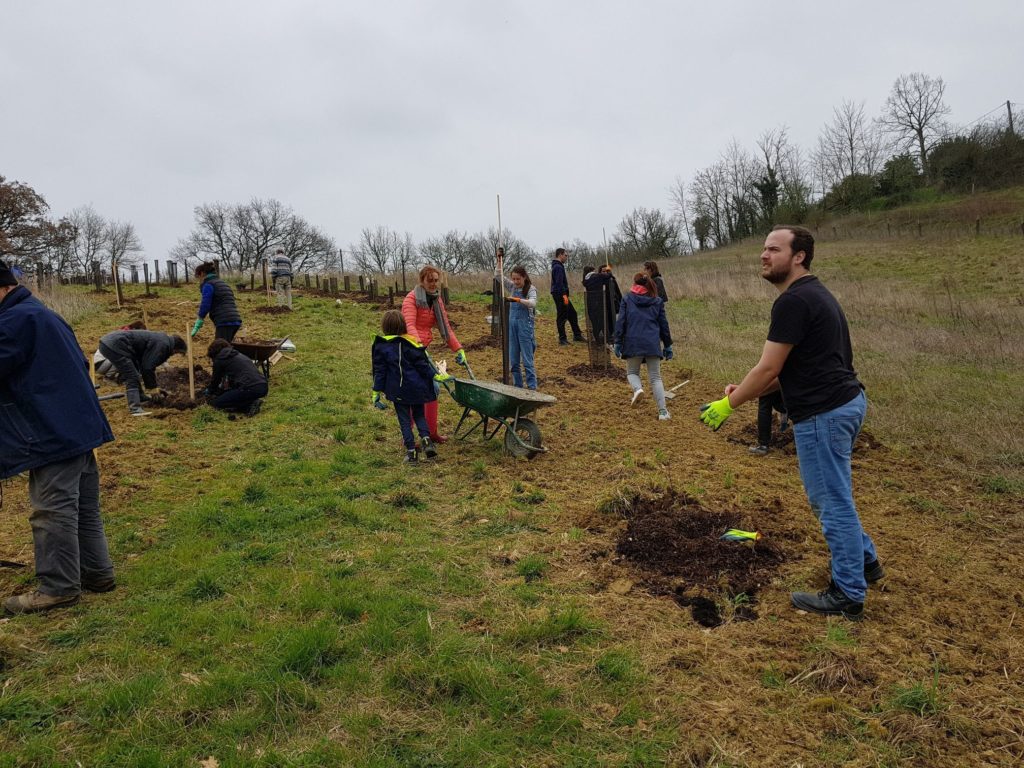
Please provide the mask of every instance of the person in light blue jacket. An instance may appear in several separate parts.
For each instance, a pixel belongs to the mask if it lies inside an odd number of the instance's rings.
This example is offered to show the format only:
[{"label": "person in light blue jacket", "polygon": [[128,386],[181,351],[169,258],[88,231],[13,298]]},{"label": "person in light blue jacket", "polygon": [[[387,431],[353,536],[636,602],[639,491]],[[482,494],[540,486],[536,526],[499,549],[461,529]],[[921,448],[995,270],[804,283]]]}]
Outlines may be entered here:
[{"label": "person in light blue jacket", "polygon": [[665,392],[660,371],[661,359],[671,360],[673,356],[672,340],[663,301],[658,295],[657,286],[649,275],[638,272],[634,277],[634,284],[622,301],[614,332],[614,352],[617,358],[626,358],[627,379],[633,390],[631,405],[635,405],[644,393],[639,373],[641,364],[646,362],[649,382],[659,410],[659,421],[671,418],[666,406]]},{"label": "person in light blue jacket", "polygon": [[532,284],[524,266],[516,266],[511,269],[511,278],[503,278],[506,291],[505,301],[510,304],[509,315],[509,360],[513,378],[513,382],[516,387],[523,387],[525,370],[525,382],[528,389],[537,390],[537,380],[534,359],[536,346],[535,331],[535,310],[537,302],[537,289]]}]

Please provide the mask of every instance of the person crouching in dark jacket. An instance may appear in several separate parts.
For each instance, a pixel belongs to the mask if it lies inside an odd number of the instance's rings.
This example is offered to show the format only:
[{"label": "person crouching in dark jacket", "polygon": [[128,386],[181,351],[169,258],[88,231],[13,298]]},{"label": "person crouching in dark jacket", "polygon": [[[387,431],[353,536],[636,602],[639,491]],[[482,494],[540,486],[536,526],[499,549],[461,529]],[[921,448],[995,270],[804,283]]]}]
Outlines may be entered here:
[{"label": "person crouching in dark jacket", "polygon": [[[140,383],[151,390],[157,388],[155,370],[173,354],[184,353],[187,349],[186,342],[181,336],[146,330],[128,330],[108,333],[99,340],[99,352],[115,366],[125,384],[128,407],[132,416],[145,416],[150,414],[142,406],[143,401],[159,401],[154,398],[144,395]],[[164,392],[160,391],[160,397],[166,396]]]},{"label": "person crouching in dark jacket", "polygon": [[207,354],[212,363],[212,378],[207,391],[211,406],[220,410],[243,413],[249,416],[255,416],[261,410],[262,398],[268,394],[268,382],[250,359],[233,348],[229,342],[223,339],[216,339],[209,346]]},{"label": "person crouching in dark jacket", "polygon": [[405,461],[412,464],[418,461],[417,448],[412,428],[414,422],[420,437],[420,447],[428,458],[436,458],[437,451],[429,436],[430,432],[425,415],[424,404],[436,401],[437,397],[434,381],[444,381],[452,377],[436,370],[421,343],[407,334],[406,323],[400,310],[392,310],[385,313],[382,319],[382,335],[375,338],[372,347],[373,382],[372,403],[378,409],[385,410],[382,395],[392,402],[396,412],[406,452]]}]

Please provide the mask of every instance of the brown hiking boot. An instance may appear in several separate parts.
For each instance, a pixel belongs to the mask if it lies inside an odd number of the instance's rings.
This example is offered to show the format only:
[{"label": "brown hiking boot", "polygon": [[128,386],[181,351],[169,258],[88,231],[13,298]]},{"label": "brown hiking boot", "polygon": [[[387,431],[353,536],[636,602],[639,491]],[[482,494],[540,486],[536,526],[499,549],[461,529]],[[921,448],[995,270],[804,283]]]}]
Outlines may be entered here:
[{"label": "brown hiking boot", "polygon": [[50,596],[37,590],[32,592],[13,596],[4,601],[4,609],[11,614],[23,614],[47,611],[56,608],[74,605],[79,601],[80,595]]}]

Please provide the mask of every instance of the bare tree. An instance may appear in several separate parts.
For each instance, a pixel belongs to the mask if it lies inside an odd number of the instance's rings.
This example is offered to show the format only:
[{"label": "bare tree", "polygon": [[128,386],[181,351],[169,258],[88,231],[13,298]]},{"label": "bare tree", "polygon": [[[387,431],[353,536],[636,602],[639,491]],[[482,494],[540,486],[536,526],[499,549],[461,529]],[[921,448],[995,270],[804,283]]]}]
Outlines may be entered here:
[{"label": "bare tree", "polygon": [[681,220],[683,225],[682,230],[686,237],[690,254],[695,251],[691,226],[689,216],[686,185],[681,176],[677,176],[673,185],[670,189],[670,199],[673,210],[677,218]]},{"label": "bare tree", "polygon": [[490,271],[494,269],[497,250],[500,244],[504,248],[505,256],[505,264],[509,267],[516,265],[521,265],[529,271],[534,271],[547,267],[537,252],[505,227],[499,235],[497,227],[489,227],[487,231],[479,233],[475,236],[476,244],[473,259],[473,268],[482,271]]},{"label": "bare tree", "polygon": [[359,245],[352,248],[357,265],[361,271],[383,274],[394,270],[402,244],[402,238],[395,232],[382,225],[372,228],[363,228]]},{"label": "bare tree", "polygon": [[924,73],[901,74],[895,82],[885,104],[884,112],[879,121],[880,125],[894,137],[900,150],[916,148],[922,173],[928,174],[927,159],[928,152],[948,132],[944,118],[951,110],[943,101],[945,85],[941,77],[933,78]]},{"label": "bare tree", "polygon": [[679,222],[664,214],[660,209],[648,209],[640,207],[623,217],[613,238],[616,245],[629,258],[637,259],[650,258],[666,258],[679,254],[680,233]]},{"label": "bare tree", "polygon": [[132,263],[136,254],[142,252],[142,244],[138,237],[133,224],[126,222],[112,222],[107,223],[104,247],[110,266],[123,263]]},{"label": "bare tree", "polygon": [[694,225],[694,233],[698,240],[701,249],[723,246],[729,242],[726,225],[727,215],[726,205],[727,193],[725,168],[723,163],[719,162],[696,173],[690,187],[690,202]]},{"label": "bare tree", "polygon": [[231,231],[232,207],[223,203],[209,203],[197,206],[194,210],[195,228],[188,238],[197,256],[201,254],[218,260],[229,268],[240,269],[236,256]]},{"label": "bare tree", "polygon": [[474,238],[467,233],[451,230],[443,235],[425,240],[419,246],[419,252],[423,261],[434,265],[440,269],[452,274],[456,274],[468,271],[473,262],[477,246]]},{"label": "bare tree", "polygon": [[858,104],[851,101],[844,101],[840,107],[835,108],[832,121],[824,126],[819,137],[816,155],[816,164],[822,177],[823,189],[834,186],[850,175],[872,176],[880,169],[884,152],[884,143],[877,127],[866,117],[863,102]]},{"label": "bare tree", "polygon": [[74,209],[66,218],[74,228],[75,234],[75,239],[69,246],[68,260],[72,263],[72,268],[83,273],[91,272],[93,261],[99,261],[107,241],[108,229],[106,220],[90,206],[85,206]]}]

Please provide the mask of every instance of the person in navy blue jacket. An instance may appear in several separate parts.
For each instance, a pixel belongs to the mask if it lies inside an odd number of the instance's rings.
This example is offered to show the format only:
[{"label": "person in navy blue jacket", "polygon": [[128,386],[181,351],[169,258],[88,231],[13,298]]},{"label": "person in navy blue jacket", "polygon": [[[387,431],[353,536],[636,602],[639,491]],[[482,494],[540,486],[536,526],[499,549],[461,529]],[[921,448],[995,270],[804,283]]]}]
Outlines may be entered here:
[{"label": "person in navy blue jacket", "polygon": [[427,458],[436,458],[437,451],[429,436],[430,432],[425,415],[424,404],[437,400],[437,393],[434,382],[452,378],[446,374],[438,373],[427,354],[425,347],[416,339],[407,333],[406,323],[400,310],[389,310],[382,318],[382,335],[375,338],[372,348],[373,381],[372,404],[380,410],[387,409],[381,399],[382,395],[392,402],[396,412],[406,452],[405,461],[412,464],[418,461],[417,448],[412,428],[414,422],[421,439],[421,447]]},{"label": "person in navy blue jacket", "polygon": [[666,406],[665,392],[660,371],[661,359],[671,360],[673,356],[671,335],[663,303],[658,294],[656,285],[650,276],[644,273],[637,273],[634,277],[634,284],[629,293],[624,297],[616,323],[614,337],[614,352],[617,357],[626,359],[627,379],[633,390],[631,405],[635,405],[644,393],[639,373],[641,364],[646,363],[649,382],[659,410],[659,420],[668,420],[670,416]]},{"label": "person in navy blue jacket", "polygon": [[262,400],[268,393],[268,381],[250,359],[232,347],[230,343],[222,339],[215,339],[210,345],[207,352],[212,364],[211,381],[206,391],[212,407],[225,411],[243,413],[249,416],[256,416],[261,408]]},{"label": "person in navy blue jacket", "polygon": [[38,589],[8,598],[3,605],[11,613],[32,613],[77,603],[82,590],[105,592],[114,588],[114,574],[100,512],[98,467],[92,450],[114,438],[91,383],[86,359],[70,326],[17,282],[9,265],[0,261],[0,480],[27,471]]},{"label": "person in navy blue jacket", "polygon": [[556,323],[559,339],[559,344],[564,346],[569,344],[565,327],[567,320],[572,329],[574,341],[581,342],[585,340],[579,326],[577,313],[569,298],[569,286],[564,265],[568,256],[565,248],[557,248],[551,264],[551,277],[550,292],[556,308]]},{"label": "person in navy blue jacket", "polygon": [[215,326],[215,337],[231,342],[243,322],[238,310],[233,291],[216,273],[216,265],[212,262],[204,262],[195,268],[195,275],[200,281],[201,300],[196,319],[190,335],[194,338],[202,327],[205,318],[208,314]]}]

